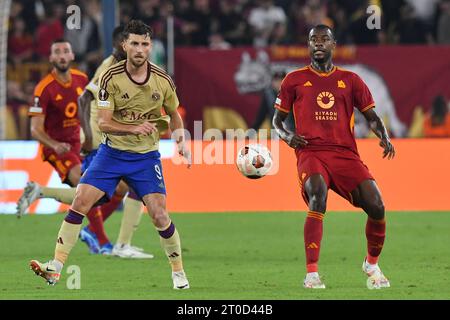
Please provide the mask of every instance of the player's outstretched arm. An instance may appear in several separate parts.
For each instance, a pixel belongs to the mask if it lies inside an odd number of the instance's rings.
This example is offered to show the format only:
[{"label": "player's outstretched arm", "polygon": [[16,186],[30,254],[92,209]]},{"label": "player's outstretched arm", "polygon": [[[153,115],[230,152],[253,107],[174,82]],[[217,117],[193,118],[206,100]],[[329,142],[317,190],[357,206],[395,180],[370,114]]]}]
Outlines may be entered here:
[{"label": "player's outstretched arm", "polygon": [[368,122],[370,127],[375,134],[380,138],[380,146],[384,149],[383,154],[383,158],[387,157],[389,159],[393,159],[395,156],[395,149],[391,142],[387,131],[382,119],[378,116],[376,112],[372,108],[362,113]]},{"label": "player's outstretched arm", "polygon": [[82,94],[78,97],[79,115],[80,123],[83,130],[85,136],[85,140],[82,146],[82,152],[88,152],[92,151],[93,147],[92,142],[93,137],[92,136],[92,131],[90,125],[90,120],[91,102],[94,98],[93,94],[89,90],[84,90]]},{"label": "player's outstretched arm", "polygon": [[191,166],[191,154],[187,147],[186,147],[183,121],[180,115],[176,109],[172,111],[168,111],[168,115],[171,117],[170,123],[171,129],[173,133],[174,138],[177,143],[178,151],[179,154],[187,159],[189,169]]},{"label": "player's outstretched arm", "polygon": [[103,109],[98,109],[98,124],[101,131],[106,133],[117,134],[134,134],[138,135],[140,134],[145,135],[149,135],[157,130],[156,126],[149,122],[144,122],[138,125],[133,125],[123,124],[116,121],[112,118],[113,114],[113,110]]},{"label": "player's outstretched arm", "polygon": [[280,138],[287,143],[290,147],[294,148],[301,147],[305,147],[308,143],[303,136],[298,135],[286,129],[283,123],[286,118],[288,114],[277,109],[276,108],[272,122],[275,129]]}]

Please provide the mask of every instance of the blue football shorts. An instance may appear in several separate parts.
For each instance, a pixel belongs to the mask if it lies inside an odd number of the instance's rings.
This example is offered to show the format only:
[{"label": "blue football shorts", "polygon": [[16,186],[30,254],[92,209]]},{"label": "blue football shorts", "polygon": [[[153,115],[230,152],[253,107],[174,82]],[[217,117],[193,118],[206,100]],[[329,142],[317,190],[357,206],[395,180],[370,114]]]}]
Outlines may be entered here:
[{"label": "blue football shorts", "polygon": [[97,153],[98,149],[94,149],[85,156],[82,162],[81,169],[81,173],[84,173],[88,168],[92,162]]},{"label": "blue football shorts", "polygon": [[135,192],[141,199],[147,194],[156,193],[166,194],[164,179],[163,177],[159,151],[155,150],[144,154],[127,152],[115,149],[103,144],[101,144],[95,156],[81,178],[80,183],[91,185],[105,192],[106,196],[111,199],[114,193],[116,186],[122,178]]}]

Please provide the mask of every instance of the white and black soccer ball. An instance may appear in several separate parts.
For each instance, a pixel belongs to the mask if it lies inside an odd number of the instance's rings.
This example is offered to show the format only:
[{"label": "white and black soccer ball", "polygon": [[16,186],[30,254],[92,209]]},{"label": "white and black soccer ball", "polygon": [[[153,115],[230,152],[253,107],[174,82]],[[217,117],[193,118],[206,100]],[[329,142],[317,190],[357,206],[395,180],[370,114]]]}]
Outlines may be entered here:
[{"label": "white and black soccer ball", "polygon": [[270,170],[272,166],[272,157],[269,149],[265,146],[258,144],[248,144],[239,150],[236,161],[237,166],[239,171],[246,177],[252,179],[258,179],[266,175]]}]

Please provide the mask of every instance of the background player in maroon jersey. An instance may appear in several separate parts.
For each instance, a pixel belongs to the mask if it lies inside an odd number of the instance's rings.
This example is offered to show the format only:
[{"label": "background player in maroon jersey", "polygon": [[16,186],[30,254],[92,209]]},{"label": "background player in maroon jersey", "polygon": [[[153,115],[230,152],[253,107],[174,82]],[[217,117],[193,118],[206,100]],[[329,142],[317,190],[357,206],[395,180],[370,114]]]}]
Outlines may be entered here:
[{"label": "background player in maroon jersey", "polygon": [[[375,133],[381,139],[380,146],[384,149],[382,157],[394,158],[395,151],[383,122],[373,110],[375,105],[371,93],[360,77],[352,72],[334,66],[332,62],[332,54],[336,44],[332,30],[328,26],[319,25],[310,30],[308,44],[312,65],[291,72],[284,79],[275,104],[276,109],[272,123],[280,137],[296,151],[297,165],[302,195],[309,208],[304,227],[304,234],[307,274],[303,284],[305,288],[326,288],[318,275],[318,262],[323,229],[322,222],[326,208],[328,189],[331,189],[352,203],[355,207],[360,207],[369,215],[366,226],[367,254],[363,264],[363,270],[368,276],[367,285],[369,289],[389,287],[389,282],[378,267],[378,258],[381,252],[385,237],[385,210],[381,194],[374,179],[360,158],[357,149],[353,131],[354,119],[354,107],[361,111]],[[282,124],[292,107],[295,118],[296,133],[288,131]]]},{"label": "background player in maroon jersey", "polygon": [[[62,182],[74,187],[78,185],[81,176],[80,139],[80,122],[78,116],[78,108],[77,101],[88,82],[88,77],[80,71],[69,67],[74,58],[70,43],[64,39],[54,41],[52,45],[49,60],[53,66],[52,71],[38,83],[35,89],[35,104],[28,109],[31,117],[31,135],[41,143],[43,159],[51,164],[58,173]],[[33,182],[29,182],[18,202],[18,210],[22,214],[35,199],[48,197],[55,198],[55,194],[60,200],[64,198],[73,199],[73,191],[69,189],[57,189],[42,187]],[[93,244],[94,240],[81,239],[88,244],[91,253],[97,253],[110,254],[113,247],[105,233],[103,225],[102,212],[99,207],[93,207],[87,215],[92,231],[98,238],[105,239],[104,245],[100,248]],[[105,204],[101,209],[110,212],[115,208]]]},{"label": "background player in maroon jersey", "polygon": [[63,40],[59,40],[51,45],[50,61],[54,68],[48,75],[39,82],[35,89],[35,101],[34,106],[30,107],[29,113],[31,117],[31,131],[32,137],[39,141],[43,148],[43,158],[53,166],[60,176],[62,181],[72,186],[76,186],[81,176],[80,141],[80,126],[78,115],[77,99],[88,82],[87,76],[79,70],[69,68],[74,58],[70,43]]}]

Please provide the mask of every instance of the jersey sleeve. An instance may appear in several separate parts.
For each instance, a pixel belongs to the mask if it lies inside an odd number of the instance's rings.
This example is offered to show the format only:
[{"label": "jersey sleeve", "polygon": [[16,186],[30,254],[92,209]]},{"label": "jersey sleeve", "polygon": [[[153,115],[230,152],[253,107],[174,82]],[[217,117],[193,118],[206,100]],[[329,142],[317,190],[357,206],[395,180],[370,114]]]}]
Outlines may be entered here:
[{"label": "jersey sleeve", "polygon": [[98,87],[98,86],[94,80],[93,78],[86,86],[85,89],[93,94],[94,97],[97,97]]},{"label": "jersey sleeve", "polygon": [[289,113],[292,108],[293,102],[295,99],[295,91],[294,87],[288,77],[287,75],[282,81],[280,90],[276,99],[274,107],[279,110],[285,113]]},{"label": "jersey sleeve", "polygon": [[99,84],[97,96],[97,105],[100,110],[109,110],[113,111],[115,107],[114,100],[114,95],[116,90],[114,89],[113,80],[110,74],[107,74],[106,70],[99,78]]},{"label": "jersey sleeve", "polygon": [[87,84],[88,86],[89,80],[87,76],[86,77],[82,77],[81,83],[82,82],[83,89],[86,88]]},{"label": "jersey sleeve", "polygon": [[370,91],[367,86],[359,76],[355,74],[353,80],[352,95],[353,93],[353,104],[358,110],[362,112],[366,111],[375,106],[374,100]]},{"label": "jersey sleeve", "polygon": [[104,70],[102,67],[103,63],[96,71],[90,82],[87,85],[85,89],[89,91],[93,94],[94,97],[97,97],[97,95],[99,88],[99,79],[102,72],[102,68]]},{"label": "jersey sleeve", "polygon": [[169,84],[164,97],[163,104],[164,109],[167,114],[169,114],[175,111],[178,107],[180,103],[176,93],[175,87]]},{"label": "jersey sleeve", "polygon": [[29,107],[28,115],[31,116],[45,116],[48,105],[50,102],[50,95],[47,87],[42,88],[39,84],[35,89],[34,92],[34,101],[33,105]]}]

